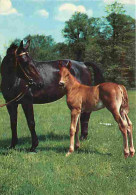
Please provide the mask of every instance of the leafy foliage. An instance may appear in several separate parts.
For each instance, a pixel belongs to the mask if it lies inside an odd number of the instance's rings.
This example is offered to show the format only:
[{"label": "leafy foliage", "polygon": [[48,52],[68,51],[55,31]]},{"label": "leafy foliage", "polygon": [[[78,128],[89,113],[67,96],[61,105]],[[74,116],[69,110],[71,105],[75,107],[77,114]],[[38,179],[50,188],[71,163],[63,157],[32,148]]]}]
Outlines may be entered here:
[{"label": "leafy foliage", "polygon": [[[24,38],[24,42],[31,38],[30,53],[33,59],[41,61],[44,60],[68,59],[72,59],[80,61],[93,61],[98,63],[103,70],[106,80],[123,84],[128,87],[135,87],[135,19],[125,14],[124,6],[116,1],[115,3],[106,6],[105,10],[107,14],[107,17],[97,18],[91,17],[90,19],[86,13],[75,12],[69,20],[65,22],[65,26],[62,32],[65,39],[65,43],[55,43],[54,39],[50,36],[42,35],[29,35]],[[13,43],[19,44],[21,40],[17,39]]]}]

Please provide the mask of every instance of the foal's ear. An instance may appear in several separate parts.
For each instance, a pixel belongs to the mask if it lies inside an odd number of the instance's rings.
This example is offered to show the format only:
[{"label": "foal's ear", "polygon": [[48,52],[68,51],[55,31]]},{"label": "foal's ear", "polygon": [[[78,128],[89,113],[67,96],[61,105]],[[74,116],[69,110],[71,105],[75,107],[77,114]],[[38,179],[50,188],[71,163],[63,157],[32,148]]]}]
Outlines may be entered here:
[{"label": "foal's ear", "polygon": [[70,70],[72,65],[71,61],[69,61],[67,65],[68,70]]},{"label": "foal's ear", "polygon": [[62,65],[62,61],[59,61],[59,69],[61,69]]},{"label": "foal's ear", "polygon": [[28,40],[25,47],[25,50],[29,50],[28,49],[30,45],[30,40]]}]

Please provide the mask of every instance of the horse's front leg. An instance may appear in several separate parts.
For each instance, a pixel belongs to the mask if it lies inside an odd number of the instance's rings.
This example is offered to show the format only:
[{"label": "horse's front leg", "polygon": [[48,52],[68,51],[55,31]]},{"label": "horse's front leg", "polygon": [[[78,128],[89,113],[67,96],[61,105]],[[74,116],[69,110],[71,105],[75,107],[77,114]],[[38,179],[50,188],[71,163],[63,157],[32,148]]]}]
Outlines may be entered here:
[{"label": "horse's front leg", "polygon": [[31,104],[22,104],[22,107],[24,111],[27,121],[28,126],[31,133],[32,141],[32,147],[30,149],[31,152],[35,152],[36,146],[37,148],[39,141],[38,143],[38,138],[36,134],[35,127],[34,113],[33,109],[33,105]]},{"label": "horse's front leg", "polygon": [[90,114],[92,113],[84,113],[86,112],[82,113],[81,114],[80,120],[81,124],[81,135],[80,139],[82,140],[87,139],[88,131],[88,125],[90,117]]},{"label": "horse's front leg", "polygon": [[77,124],[75,136],[75,149],[78,149],[80,147],[79,134],[80,123],[80,119],[79,117]]},{"label": "horse's front leg", "polygon": [[17,134],[17,112],[18,104],[10,104],[12,105],[8,105],[7,108],[8,112],[10,116],[10,120],[12,135],[12,139],[10,147],[9,146],[10,149],[15,148],[16,145],[18,141]]},{"label": "horse's front leg", "polygon": [[80,111],[76,109],[73,109],[71,112],[71,118],[70,133],[70,145],[68,153],[65,155],[68,156],[73,152],[74,152],[74,140],[76,129],[77,124],[80,113]]}]

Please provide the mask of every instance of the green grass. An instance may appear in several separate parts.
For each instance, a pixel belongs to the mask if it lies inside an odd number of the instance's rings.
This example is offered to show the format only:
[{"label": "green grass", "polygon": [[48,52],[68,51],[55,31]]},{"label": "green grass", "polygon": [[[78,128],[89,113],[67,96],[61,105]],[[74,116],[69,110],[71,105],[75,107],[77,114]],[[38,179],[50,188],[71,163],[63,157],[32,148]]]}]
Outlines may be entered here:
[{"label": "green grass", "polygon": [[[111,114],[105,109],[92,113],[92,114],[89,124],[89,132],[88,139],[81,143],[81,148],[66,159],[65,155],[69,147],[69,137],[70,115],[69,109],[66,107],[65,98],[51,104],[39,105],[34,105],[36,125],[36,131],[39,138],[39,144],[36,155],[26,151],[31,145],[31,138],[22,109],[19,106],[18,119],[18,131],[19,143],[16,150],[7,150],[11,140],[11,134],[9,118],[6,108],[1,108],[0,127],[0,195],[62,195],[112,195],[136,195],[136,155],[132,158],[124,159],[123,152],[123,139],[118,127]],[[134,137],[134,145],[136,146],[136,98],[136,91],[129,91],[130,109],[129,117],[133,123],[134,129],[133,133]],[[111,126],[107,126],[100,124],[101,122],[106,123],[111,123]],[[1,95],[0,97],[0,102],[4,101]]]}]

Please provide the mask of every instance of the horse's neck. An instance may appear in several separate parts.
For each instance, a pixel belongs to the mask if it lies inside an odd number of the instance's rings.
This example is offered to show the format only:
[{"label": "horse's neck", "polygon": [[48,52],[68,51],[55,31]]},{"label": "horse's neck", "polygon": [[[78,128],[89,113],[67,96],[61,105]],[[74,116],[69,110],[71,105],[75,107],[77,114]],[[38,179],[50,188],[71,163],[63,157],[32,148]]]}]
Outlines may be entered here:
[{"label": "horse's neck", "polygon": [[14,66],[15,68],[15,61],[13,60],[9,60],[7,56],[7,59],[6,57],[2,65],[2,80],[5,84],[6,86],[10,86],[10,87],[14,85],[17,79],[16,72]]}]

